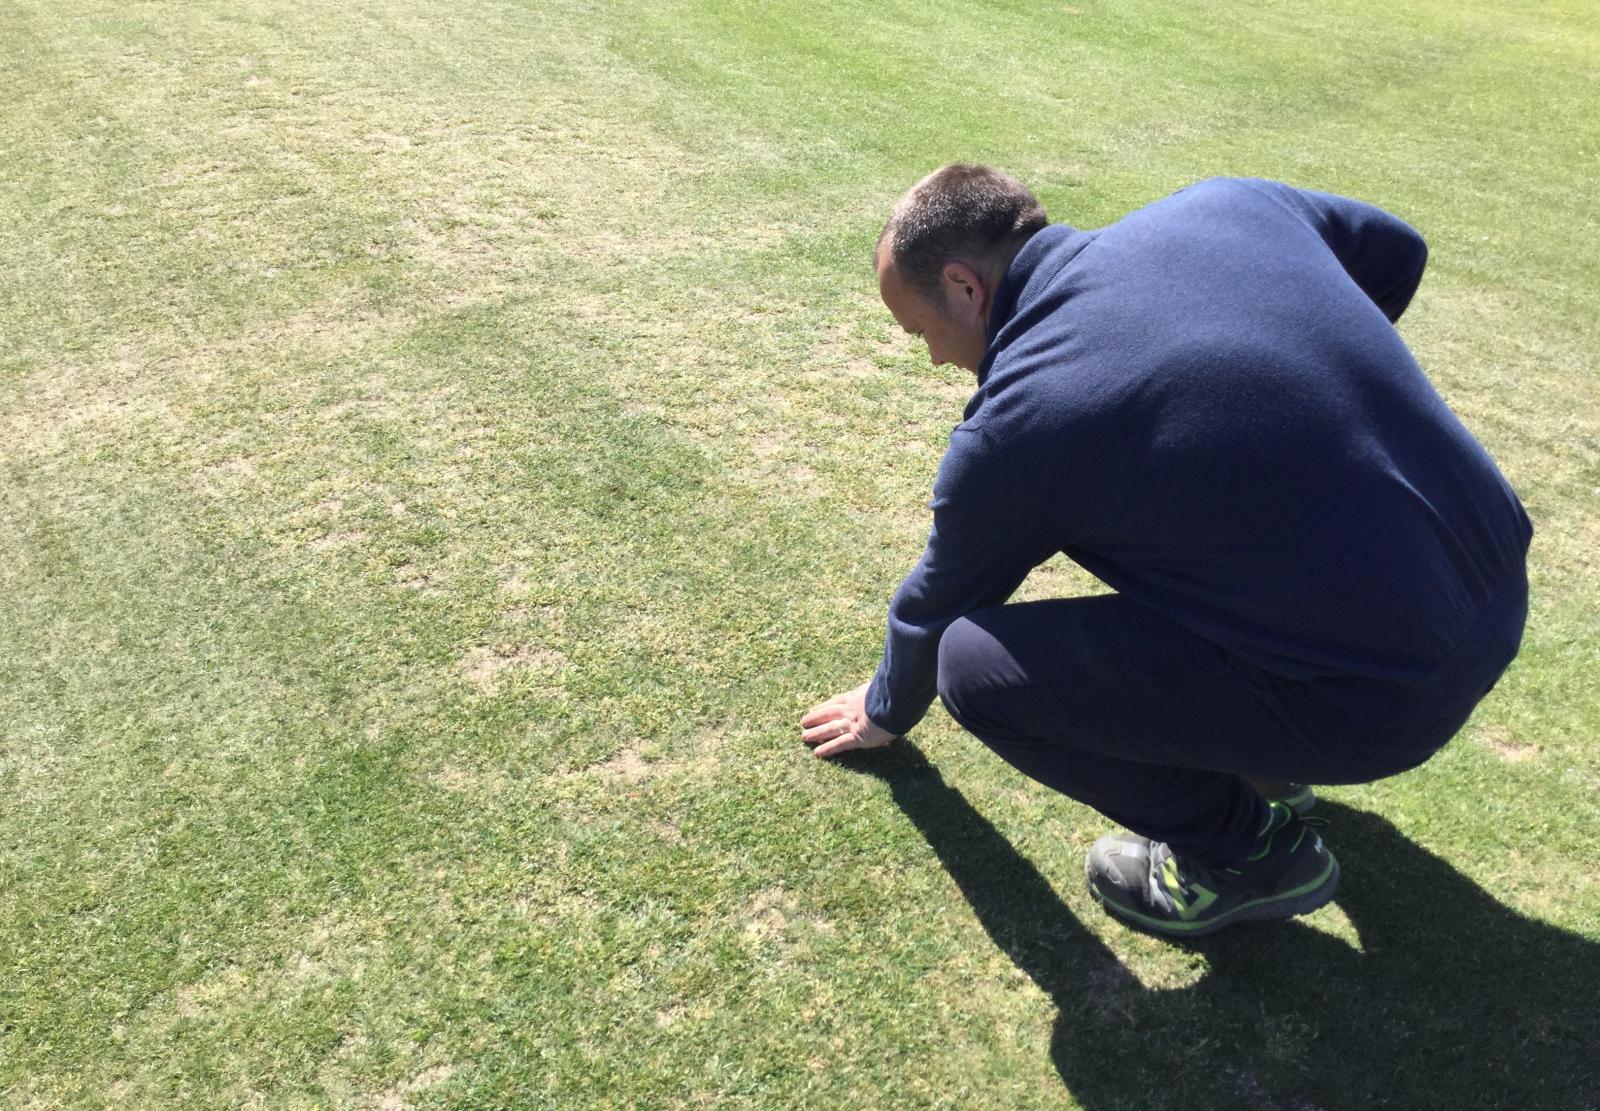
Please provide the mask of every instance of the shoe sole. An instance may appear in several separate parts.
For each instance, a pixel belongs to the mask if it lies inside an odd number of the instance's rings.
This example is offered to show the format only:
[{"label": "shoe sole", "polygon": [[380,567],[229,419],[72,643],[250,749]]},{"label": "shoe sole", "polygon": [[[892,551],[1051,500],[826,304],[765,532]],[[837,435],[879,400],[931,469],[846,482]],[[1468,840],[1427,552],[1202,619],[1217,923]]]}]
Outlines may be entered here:
[{"label": "shoe sole", "polygon": [[1341,872],[1336,858],[1328,851],[1328,865],[1316,880],[1285,894],[1250,901],[1214,918],[1189,922],[1168,922],[1139,914],[1104,898],[1092,879],[1087,882],[1090,894],[1110,916],[1134,929],[1168,939],[1179,939],[1203,937],[1241,922],[1286,920],[1316,910],[1331,900],[1337,888]]}]

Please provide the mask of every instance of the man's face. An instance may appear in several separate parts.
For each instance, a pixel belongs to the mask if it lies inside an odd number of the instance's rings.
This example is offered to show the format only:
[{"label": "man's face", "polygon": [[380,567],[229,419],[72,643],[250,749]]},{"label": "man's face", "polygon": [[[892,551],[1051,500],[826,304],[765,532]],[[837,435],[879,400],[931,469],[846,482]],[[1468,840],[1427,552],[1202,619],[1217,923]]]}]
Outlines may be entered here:
[{"label": "man's face", "polygon": [[987,330],[988,292],[974,271],[960,263],[947,264],[941,276],[941,287],[932,302],[900,279],[887,250],[879,251],[878,274],[880,297],[899,325],[910,334],[923,337],[934,366],[951,363],[975,374],[987,348]]}]

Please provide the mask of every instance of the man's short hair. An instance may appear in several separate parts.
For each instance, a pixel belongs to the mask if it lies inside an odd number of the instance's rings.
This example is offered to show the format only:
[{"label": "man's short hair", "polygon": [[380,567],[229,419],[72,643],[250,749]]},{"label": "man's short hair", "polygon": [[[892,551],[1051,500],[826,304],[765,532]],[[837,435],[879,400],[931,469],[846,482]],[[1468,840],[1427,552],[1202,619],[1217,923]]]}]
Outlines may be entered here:
[{"label": "man's short hair", "polygon": [[901,280],[921,295],[936,302],[942,268],[950,261],[961,261],[983,273],[1003,253],[1013,251],[1023,241],[1049,223],[1044,208],[1027,187],[1013,177],[986,166],[960,163],[943,167],[921,180],[897,203],[879,237],[874,257],[886,245]]}]

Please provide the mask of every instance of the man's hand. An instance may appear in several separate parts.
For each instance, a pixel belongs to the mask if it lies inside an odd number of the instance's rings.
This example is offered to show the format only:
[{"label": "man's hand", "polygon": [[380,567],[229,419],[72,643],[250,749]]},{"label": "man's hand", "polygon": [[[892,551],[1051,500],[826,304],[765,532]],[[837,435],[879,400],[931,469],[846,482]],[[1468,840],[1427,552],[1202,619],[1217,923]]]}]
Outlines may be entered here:
[{"label": "man's hand", "polygon": [[895,740],[896,736],[879,727],[867,717],[864,706],[869,683],[839,695],[813,708],[802,720],[802,741],[815,746],[814,755],[825,758],[856,749],[881,747]]}]

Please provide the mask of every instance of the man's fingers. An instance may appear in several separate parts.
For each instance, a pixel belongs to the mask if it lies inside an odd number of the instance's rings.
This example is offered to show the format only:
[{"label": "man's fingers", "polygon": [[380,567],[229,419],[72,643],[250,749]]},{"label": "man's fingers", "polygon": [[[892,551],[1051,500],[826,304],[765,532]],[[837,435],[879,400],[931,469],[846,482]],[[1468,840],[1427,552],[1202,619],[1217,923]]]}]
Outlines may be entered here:
[{"label": "man's fingers", "polygon": [[805,743],[812,744],[833,739],[849,732],[849,724],[845,719],[837,719],[827,720],[805,730],[802,735],[802,739]]},{"label": "man's fingers", "polygon": [[839,707],[843,704],[844,696],[840,695],[811,709],[801,720],[802,727],[807,728],[824,723],[837,717]]},{"label": "man's fingers", "polygon": [[848,734],[846,734],[813,749],[813,754],[820,758],[826,758],[861,747],[860,739]]}]

